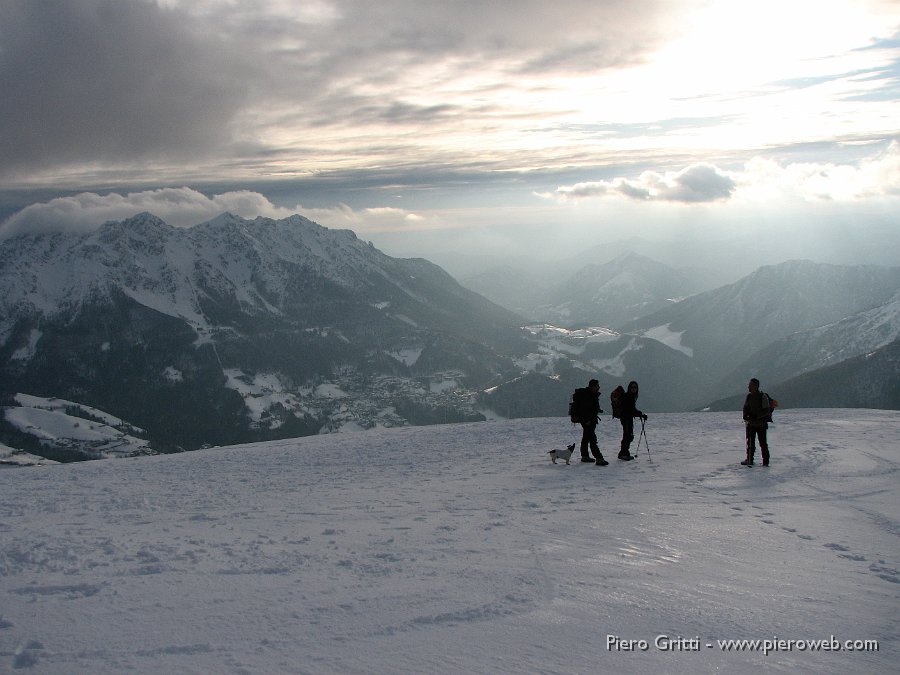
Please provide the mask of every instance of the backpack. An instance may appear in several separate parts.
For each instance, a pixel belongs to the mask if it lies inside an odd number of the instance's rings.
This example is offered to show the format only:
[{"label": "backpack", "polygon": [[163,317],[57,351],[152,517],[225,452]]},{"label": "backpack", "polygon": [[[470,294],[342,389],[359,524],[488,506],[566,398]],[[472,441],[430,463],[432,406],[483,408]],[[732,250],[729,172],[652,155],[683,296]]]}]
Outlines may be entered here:
[{"label": "backpack", "polygon": [[610,394],[610,400],[613,418],[620,418],[621,408],[621,400],[626,392],[622,385],[618,385]]},{"label": "backpack", "polygon": [[773,422],[772,417],[775,410],[779,405],[778,401],[762,391],[762,408],[767,411],[763,421],[769,423]]},{"label": "backpack", "polygon": [[586,390],[583,388],[576,388],[569,403],[569,416],[572,423],[576,424],[581,422],[581,416],[584,410],[584,398]]}]

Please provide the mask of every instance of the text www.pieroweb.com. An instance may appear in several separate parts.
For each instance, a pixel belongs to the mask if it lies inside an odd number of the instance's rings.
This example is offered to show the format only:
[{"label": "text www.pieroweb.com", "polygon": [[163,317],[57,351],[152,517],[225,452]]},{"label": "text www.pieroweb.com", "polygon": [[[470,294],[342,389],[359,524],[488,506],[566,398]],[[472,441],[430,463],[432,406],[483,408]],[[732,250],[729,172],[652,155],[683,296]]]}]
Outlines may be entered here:
[{"label": "text www.pieroweb.com", "polygon": [[778,652],[828,652],[832,651],[859,652],[877,652],[879,648],[878,640],[860,639],[841,640],[832,635],[828,638],[820,639],[788,639],[776,637],[759,639],[729,639],[703,640],[698,636],[689,638],[680,636],[658,635],[653,640],[641,639],[627,639],[612,635],[607,635],[607,651],[647,651],[652,648],[659,651],[678,652],[694,652],[706,649],[717,649],[727,652],[761,652],[765,655]]}]

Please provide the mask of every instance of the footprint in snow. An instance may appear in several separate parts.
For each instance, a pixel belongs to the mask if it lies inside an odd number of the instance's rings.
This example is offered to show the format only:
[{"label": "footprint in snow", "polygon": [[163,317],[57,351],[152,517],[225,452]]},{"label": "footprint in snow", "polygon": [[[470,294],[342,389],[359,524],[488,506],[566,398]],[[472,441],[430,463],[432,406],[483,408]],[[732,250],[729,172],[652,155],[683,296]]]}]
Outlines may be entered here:
[{"label": "footprint in snow", "polygon": [[869,570],[876,574],[880,578],[891,583],[900,583],[900,576],[897,569],[888,567],[885,566],[885,561],[879,559],[878,563],[873,563],[869,565]]}]

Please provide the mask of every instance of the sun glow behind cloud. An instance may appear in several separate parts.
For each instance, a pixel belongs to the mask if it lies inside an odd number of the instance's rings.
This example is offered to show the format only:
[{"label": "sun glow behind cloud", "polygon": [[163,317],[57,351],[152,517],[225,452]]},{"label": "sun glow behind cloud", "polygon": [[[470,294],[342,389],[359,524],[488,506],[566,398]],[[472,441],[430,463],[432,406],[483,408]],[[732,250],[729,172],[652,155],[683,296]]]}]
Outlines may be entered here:
[{"label": "sun glow behind cloud", "polygon": [[[66,116],[64,96],[57,118],[47,111],[44,90],[22,82],[10,51],[0,58],[0,76],[9,78],[16,105],[41,110],[45,141],[38,155],[22,139],[38,137],[28,129],[6,128],[12,149],[0,162],[9,164],[8,178],[29,184],[107,180],[118,171],[130,181],[145,167],[149,174],[190,180],[229,180],[419,165],[463,166],[508,171],[653,161],[660,169],[742,153],[780,145],[898,131],[885,104],[864,98],[886,83],[874,74],[897,60],[896,43],[870,48],[900,31],[900,9],[896,4],[842,0],[743,1],[567,0],[550,8],[544,2],[522,0],[513,14],[489,2],[444,3],[319,1],[301,3],[281,1],[247,5],[220,0],[165,1],[157,13],[150,2],[114,3],[115,32],[104,21],[104,0],[74,0],[64,6],[85,44],[110,44],[110,48],[46,54],[42,50],[55,36],[37,32],[23,43],[22,59],[43,64],[41,76],[51,82],[69,79],[73,105],[109,112],[110,130],[91,127],[91,115]],[[129,66],[127,92],[111,88],[98,99],[77,94],[79,86],[80,58],[112,73],[134,43],[148,56],[178,49],[175,59],[158,57],[146,71]],[[130,44],[97,41],[97,35],[119,36]],[[42,25],[38,7],[27,29]],[[14,31],[17,15],[11,9],[7,23]],[[71,125],[72,134],[53,128]]]},{"label": "sun glow behind cloud", "polygon": [[618,177],[611,180],[582,182],[558,187],[554,193],[539,193],[540,198],[568,201],[596,198],[625,198],[640,201],[661,201],[687,204],[735,201],[745,205],[777,204],[787,201],[816,201],[821,200],[850,202],[874,198],[900,197],[900,142],[895,141],[885,151],[861,161],[857,165],[798,162],[783,165],[775,160],[755,157],[738,170],[727,171],[706,163],[694,164],[681,170],[664,172],[646,171],[636,178]]},{"label": "sun glow behind cloud", "polygon": [[[588,77],[574,77],[564,83],[554,100],[572,112],[558,117],[566,126],[593,125],[598,133],[586,140],[599,149],[626,153],[644,151],[662,158],[669,152],[695,153],[698,159],[706,154],[768,147],[871,133],[896,133],[897,121],[884,108],[849,99],[872,91],[884,83],[866,76],[890,65],[898,56],[896,47],[862,50],[878,36],[888,35],[891,23],[880,15],[861,15],[853,10],[856,3],[820,2],[771,2],[749,3],[739,1],[717,2],[682,19],[691,28],[648,58],[646,63]],[[602,130],[617,125],[632,125],[633,133],[611,137]],[[660,125],[667,120],[696,120],[695,124],[668,131]],[[643,135],[638,127],[648,125]]]},{"label": "sun glow behind cloud", "polygon": [[[721,229],[749,214],[815,206],[817,217],[831,205],[849,208],[872,201],[883,214],[900,199],[897,106],[900,81],[900,5],[895,2],[818,1],[664,0],[520,0],[512,13],[505,4],[475,0],[435,3],[407,0],[238,3],[230,0],[150,1],[72,0],[50,12],[40,2],[0,6],[0,44],[21,37],[0,59],[0,124],[0,173],[7,188],[69,189],[61,201],[41,195],[42,202],[13,215],[0,234],[80,222],[84,228],[149,209],[175,225],[192,225],[228,209],[240,215],[280,217],[296,210],[324,225],[365,232],[412,232],[507,227],[521,240],[524,226],[540,248],[537,232],[575,223],[592,236],[609,222],[647,232],[658,222],[713,222]],[[115,74],[100,89],[93,71]],[[77,39],[60,40],[60,24]],[[40,68],[29,80],[24,63]]]},{"label": "sun glow behind cloud", "polygon": [[[545,201],[574,204],[594,200],[668,203],[682,206],[729,204],[734,208],[760,210],[791,207],[804,202],[849,203],[866,199],[893,200],[900,198],[900,143],[895,142],[886,150],[855,165],[821,164],[799,162],[785,165],[758,156],[738,170],[726,170],[702,162],[674,171],[646,171],[634,178],[620,177],[605,181],[589,181],[558,187],[555,191],[537,194]],[[355,209],[343,203],[329,208],[310,208],[298,203],[291,206],[277,206],[261,193],[241,189],[209,196],[185,187],[118,194],[83,193],[29,206],[7,220],[0,229],[0,238],[32,231],[91,231],[106,221],[126,218],[142,211],[150,211],[175,226],[189,226],[208,220],[226,211],[248,218],[260,217],[283,218],[298,212],[328,227],[352,229],[363,234],[390,231],[406,232],[461,227],[451,210],[435,209],[416,211],[400,207],[375,207]],[[509,210],[521,221],[547,217],[547,211],[538,205],[522,210],[515,206]],[[483,226],[485,221],[466,212],[467,227]]]}]

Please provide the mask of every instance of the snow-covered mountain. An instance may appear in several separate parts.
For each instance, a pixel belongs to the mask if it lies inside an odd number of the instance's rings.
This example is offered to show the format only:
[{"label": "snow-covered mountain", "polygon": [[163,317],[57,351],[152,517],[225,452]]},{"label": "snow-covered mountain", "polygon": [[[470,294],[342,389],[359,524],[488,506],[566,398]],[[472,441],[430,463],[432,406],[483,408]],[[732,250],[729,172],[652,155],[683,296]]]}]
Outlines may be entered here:
[{"label": "snow-covered mountain", "polygon": [[[770,432],[772,466],[743,468],[743,427],[736,413],[652,414],[636,462],[551,464],[547,451],[575,441],[577,433],[560,418],[471,423],[329,435],[120,461],[0,470],[0,672],[44,675],[155,673],[377,674],[670,673],[894,674],[900,657],[900,548],[897,535],[900,417],[897,411],[785,410]],[[618,425],[600,425],[600,448],[608,456],[618,444]]]},{"label": "snow-covered mountain", "polygon": [[[605,279],[606,305],[631,315],[642,302],[669,302],[669,306],[616,331],[598,326],[563,328],[548,324],[524,325],[523,319],[461,286],[441,269],[424,260],[390,258],[348,231],[331,231],[303,218],[245,220],[227,215],[190,228],[173,228],[148,213],[106,224],[90,235],[43,234],[0,241],[0,388],[0,401],[12,408],[25,408],[17,394],[60,399],[99,410],[146,430],[153,448],[162,451],[337,431],[527,416],[564,415],[572,389],[597,376],[604,394],[633,378],[642,383],[642,408],[651,411],[691,410],[744,390],[745,372],[723,379],[756,351],[762,357],[749,364],[767,384],[883,346],[896,336],[900,268],[842,267],[798,261],[762,269],[734,284],[671,303],[659,294],[674,291],[674,271],[632,254],[595,269],[589,287]],[[61,438],[59,419],[40,412],[3,409],[0,442],[22,450],[32,449],[34,438]],[[763,369],[774,342],[778,351],[770,372]],[[30,445],[15,444],[27,428]],[[866,405],[888,405],[867,399]]]},{"label": "snow-covered mountain", "polygon": [[484,271],[461,278],[461,284],[496,303],[532,321],[538,321],[536,308],[547,303],[550,290],[556,286],[565,275],[556,265],[542,266],[529,261],[513,262],[491,267]]},{"label": "snow-covered mountain", "polygon": [[[201,343],[222,327],[215,323],[217,312],[226,312],[232,325],[244,316],[275,315],[316,322],[333,317],[344,319],[340,304],[381,297],[372,314],[397,319],[400,312],[414,308],[444,319],[443,324],[470,335],[503,337],[501,328],[518,321],[462,289],[437,267],[423,260],[389,258],[348,230],[328,230],[298,215],[279,221],[262,218],[249,221],[227,214],[191,228],[173,228],[147,212],[121,222],[109,222],[89,236],[44,235],[19,237],[0,243],[0,265],[5,292],[0,302],[0,337],[5,341],[19,315],[36,312],[46,316],[74,316],[100,301],[110,304],[124,296],[143,306],[187,323]],[[480,309],[482,315],[498,314],[497,327],[474,321],[459,327],[451,313],[462,304],[467,310]],[[241,313],[233,316],[234,305]]]},{"label": "snow-covered mountain", "polygon": [[[854,314],[835,322],[820,327],[791,334],[766,346],[751,356],[728,376],[720,387],[719,391],[731,391],[744,384],[748,378],[754,376],[769,382],[779,382],[873,352],[900,339],[900,291],[885,304]],[[900,380],[900,370],[892,373]]]},{"label": "snow-covered mountain", "polygon": [[566,329],[548,324],[526,325],[524,330],[533,344],[534,351],[515,361],[524,375],[491,388],[479,398],[485,406],[505,417],[564,415],[574,387],[585,387],[590,377],[598,379],[603,393],[607,395],[619,384],[625,384],[632,379],[652,384],[641,396],[641,405],[650,410],[689,410],[707,402],[711,381],[698,363],[685,353],[650,337],[622,334],[603,328]]},{"label": "snow-covered mountain", "polygon": [[585,262],[583,256],[551,265],[524,267],[506,265],[464,280],[465,285],[494,301],[536,321],[567,327],[603,326],[615,328],[663,308],[684,297],[701,289],[698,282],[683,272],[631,251],[626,251],[612,259],[601,263]]},{"label": "snow-covered mountain", "polygon": [[[808,408],[823,407],[835,407],[878,408],[900,410],[900,339],[871,351],[845,359],[835,364],[813,370],[791,377],[783,378],[773,375],[771,379],[765,380],[765,390],[783,405]],[[743,393],[714,401],[707,408],[712,411],[737,410],[741,408],[745,397]]]},{"label": "snow-covered mountain", "polygon": [[[884,321],[877,308],[892,302],[900,287],[900,267],[840,266],[801,261],[793,261],[773,266],[764,267],[733,284],[696,295],[626,326],[621,330],[647,336],[659,336],[682,349],[686,349],[716,381],[724,377],[754,354],[762,350],[761,362],[773,343],[796,332],[822,327],[868,310],[874,311],[870,321]],[[837,343],[821,349],[835,352],[851,343],[838,332],[833,334]],[[893,311],[889,307],[882,311],[889,316]]]},{"label": "snow-covered mountain", "polygon": [[322,428],[390,426],[427,421],[453,421],[483,418],[472,407],[470,391],[517,373],[510,357],[529,352],[517,317],[460,286],[441,269],[423,260],[390,258],[348,231],[331,231],[299,216],[277,221],[263,218],[250,221],[227,215],[190,228],[174,228],[148,213],[120,222],[109,222],[90,235],[47,234],[0,241],[0,395],[26,394],[67,399],[100,408],[148,430],[155,445],[191,447],[319,432]]},{"label": "snow-covered mountain", "polygon": [[804,407],[833,406],[866,408],[873,407],[900,410],[900,339],[869,352],[846,359],[838,363],[792,377],[778,384],[778,392],[785,400]]},{"label": "snow-covered mountain", "polygon": [[668,266],[629,251],[604,264],[589,264],[569,274],[551,290],[546,304],[533,310],[541,320],[568,326],[600,325],[616,328],[668,306],[694,291],[695,287],[684,274]]}]

